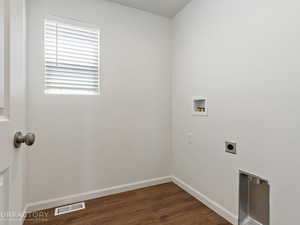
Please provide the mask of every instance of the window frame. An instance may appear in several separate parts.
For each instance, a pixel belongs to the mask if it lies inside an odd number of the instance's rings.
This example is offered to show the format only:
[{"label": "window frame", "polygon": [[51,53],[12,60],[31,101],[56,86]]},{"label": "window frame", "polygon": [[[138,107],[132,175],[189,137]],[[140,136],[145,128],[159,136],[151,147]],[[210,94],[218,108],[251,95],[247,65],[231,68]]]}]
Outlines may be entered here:
[{"label": "window frame", "polygon": [[[94,25],[71,18],[65,18],[54,16],[49,15],[44,18],[43,23],[43,45],[42,43],[43,51],[43,86],[43,90],[45,95],[54,96],[64,95],[69,96],[99,96],[101,93],[101,69],[100,65],[101,61],[100,59],[101,39],[101,32],[100,28],[96,25]],[[48,89],[45,81],[46,77],[46,50],[45,35],[46,29],[45,25],[47,21],[50,21],[72,26],[79,27],[92,30],[98,32],[98,74],[97,72],[98,80],[98,86],[97,90],[93,93],[83,92],[85,91],[74,89],[73,93],[61,91],[50,91],[46,89]]]}]

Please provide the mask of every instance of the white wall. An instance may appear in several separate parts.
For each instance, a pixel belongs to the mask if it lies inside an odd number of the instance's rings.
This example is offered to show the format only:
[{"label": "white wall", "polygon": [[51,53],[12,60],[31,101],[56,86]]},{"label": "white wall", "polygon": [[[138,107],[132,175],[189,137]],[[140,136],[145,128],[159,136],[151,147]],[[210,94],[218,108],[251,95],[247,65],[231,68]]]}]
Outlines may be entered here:
[{"label": "white wall", "polygon": [[[34,202],[143,180],[169,175],[170,159],[170,20],[137,10],[99,0],[27,0],[28,26],[28,116],[29,129],[37,134],[37,143],[31,150],[29,154],[29,202]],[[43,19],[49,15],[71,18],[84,22],[97,25],[101,30],[101,96],[53,96],[44,94],[43,85]]]},{"label": "white wall", "polygon": [[[238,170],[242,169],[264,177],[270,181],[271,189],[271,225],[293,224],[300,219],[298,211],[300,196],[299,182],[300,158],[299,118],[300,112],[299,98],[300,94],[300,60],[300,31],[299,27],[300,15],[300,2],[292,0],[285,1],[257,0],[248,1],[228,0],[194,0],[174,19],[173,30],[174,39],[173,43],[172,112],[173,174],[234,214],[238,213]],[[191,116],[191,97],[200,95],[209,97],[209,114],[208,118]],[[234,156],[224,153],[224,140],[232,140],[238,142],[238,155]],[[193,132],[193,144],[188,144],[187,132]]]},{"label": "white wall", "polygon": [[[77,0],[28,0],[28,44],[29,130],[37,132],[37,143],[29,155],[29,200],[33,202],[168,175],[170,151],[169,139],[170,129],[169,93],[170,87],[170,45],[169,20],[139,11],[98,0],[81,1]],[[194,0],[173,20],[172,79],[172,173],[236,216],[238,212],[238,170],[242,169],[268,179],[271,185],[271,225],[292,224],[299,219],[297,210],[300,193],[298,180],[300,139],[298,137],[300,108],[298,102],[300,79],[298,75],[300,68],[298,61],[300,45],[299,20],[300,3],[292,0],[280,1]],[[48,15],[68,17],[99,25],[102,34],[101,49],[102,94],[98,97],[84,96],[48,96],[43,94],[43,64],[42,31],[43,19]],[[192,117],[192,96],[208,96],[209,117]],[[224,143],[227,139],[238,142],[238,156],[233,156],[224,152]],[[189,145],[189,133],[194,134]]]}]

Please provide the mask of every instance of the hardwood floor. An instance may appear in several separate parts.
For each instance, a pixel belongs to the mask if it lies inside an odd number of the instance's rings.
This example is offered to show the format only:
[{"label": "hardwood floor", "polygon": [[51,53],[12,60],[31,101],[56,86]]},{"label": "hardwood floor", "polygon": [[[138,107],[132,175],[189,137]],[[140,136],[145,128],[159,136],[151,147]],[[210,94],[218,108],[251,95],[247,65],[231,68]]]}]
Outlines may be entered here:
[{"label": "hardwood floor", "polygon": [[173,183],[168,183],[128,192],[86,201],[86,208],[87,209],[59,216],[54,216],[54,209],[50,209],[33,213],[27,216],[24,225],[231,225],[231,224],[208,208],[193,197],[184,191]]}]

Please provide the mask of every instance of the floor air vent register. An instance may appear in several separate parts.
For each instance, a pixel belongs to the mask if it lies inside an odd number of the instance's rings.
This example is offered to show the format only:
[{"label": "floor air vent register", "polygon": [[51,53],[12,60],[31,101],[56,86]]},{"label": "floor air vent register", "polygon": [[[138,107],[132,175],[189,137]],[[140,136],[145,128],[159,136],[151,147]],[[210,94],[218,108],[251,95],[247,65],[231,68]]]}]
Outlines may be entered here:
[{"label": "floor air vent register", "polygon": [[73,212],[85,209],[85,203],[83,202],[79,202],[81,203],[77,203],[70,205],[59,207],[55,209],[55,216],[57,216]]}]

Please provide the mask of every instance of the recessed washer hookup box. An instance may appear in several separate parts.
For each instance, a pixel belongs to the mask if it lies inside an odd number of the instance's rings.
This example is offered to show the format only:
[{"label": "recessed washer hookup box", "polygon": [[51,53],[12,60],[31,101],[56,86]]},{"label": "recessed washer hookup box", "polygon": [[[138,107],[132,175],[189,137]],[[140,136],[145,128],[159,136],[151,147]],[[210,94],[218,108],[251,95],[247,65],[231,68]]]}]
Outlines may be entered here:
[{"label": "recessed washer hookup box", "polygon": [[240,171],[239,186],[239,225],[270,225],[270,186],[268,181],[255,175],[242,171]]}]

